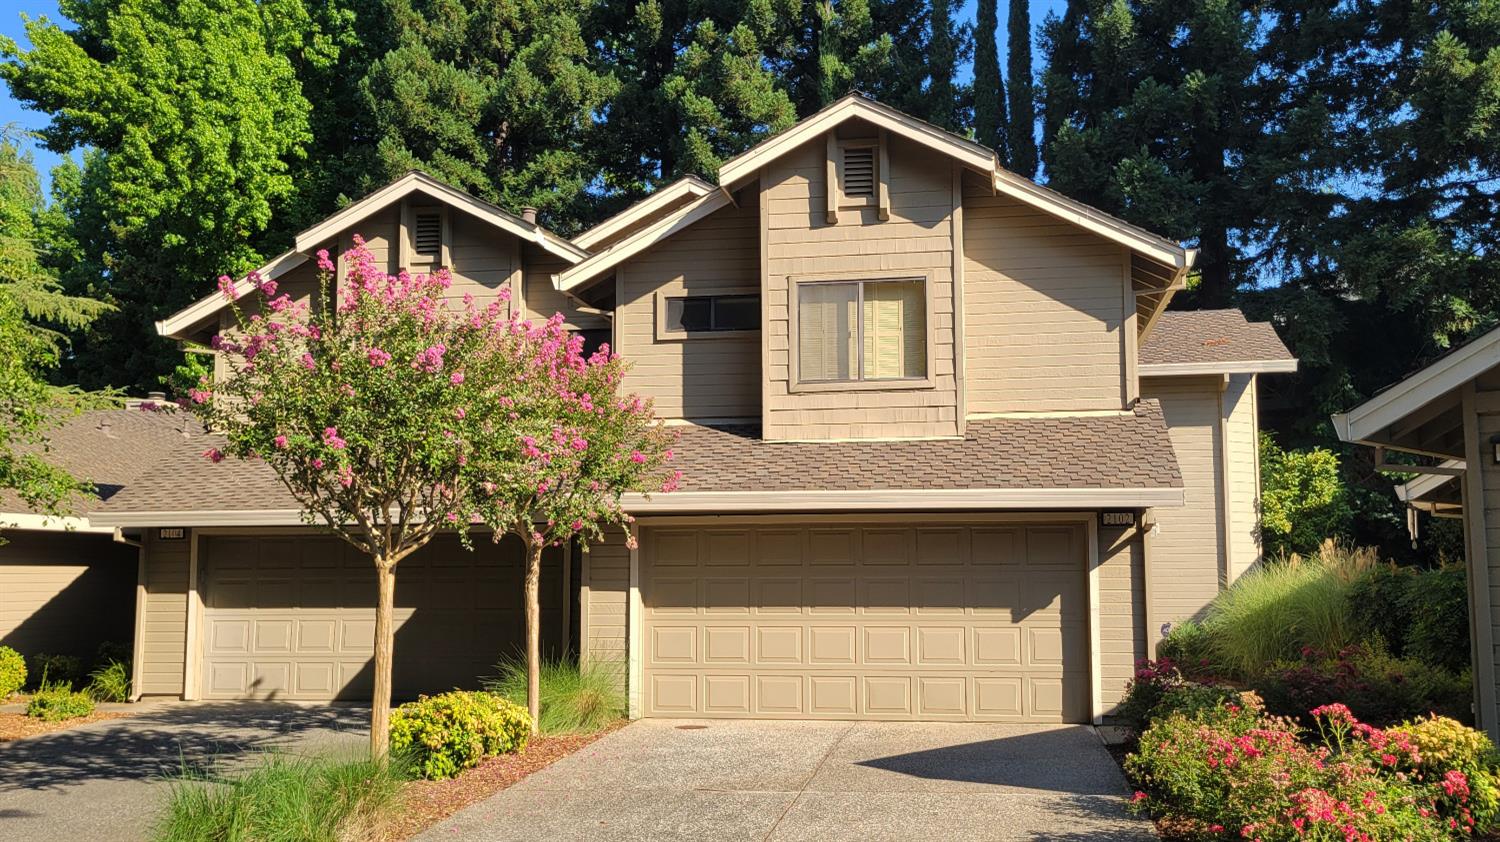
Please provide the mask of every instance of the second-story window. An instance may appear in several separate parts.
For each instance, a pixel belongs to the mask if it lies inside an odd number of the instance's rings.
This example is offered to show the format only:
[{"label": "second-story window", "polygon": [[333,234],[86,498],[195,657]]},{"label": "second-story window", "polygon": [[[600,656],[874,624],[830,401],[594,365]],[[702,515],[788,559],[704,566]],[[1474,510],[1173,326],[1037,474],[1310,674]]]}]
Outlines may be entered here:
[{"label": "second-story window", "polygon": [[755,294],[710,295],[665,296],[661,314],[661,333],[668,337],[696,334],[721,334],[760,330],[760,296]]},{"label": "second-story window", "polygon": [[805,282],[797,285],[798,380],[808,384],[848,382],[917,380],[927,378],[927,325],[924,279]]}]

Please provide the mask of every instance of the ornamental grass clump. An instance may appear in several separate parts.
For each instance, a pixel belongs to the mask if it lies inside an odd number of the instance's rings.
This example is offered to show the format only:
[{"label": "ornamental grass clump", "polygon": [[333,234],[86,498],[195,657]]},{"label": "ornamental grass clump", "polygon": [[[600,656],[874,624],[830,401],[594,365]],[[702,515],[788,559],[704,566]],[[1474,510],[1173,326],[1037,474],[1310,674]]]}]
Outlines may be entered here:
[{"label": "ornamental grass clump", "polygon": [[[626,701],[622,692],[618,667],[594,664],[580,665],[576,659],[562,658],[544,661],[541,672],[541,708],[537,732],[546,735],[595,733],[622,719],[626,713]],[[518,660],[508,660],[499,665],[500,676],[487,684],[487,689],[519,704],[525,703],[527,684],[526,664]]]},{"label": "ornamental grass clump", "polygon": [[467,547],[476,526],[495,538],[516,534],[527,549],[524,587],[529,706],[534,720],[539,708],[539,581],[543,548],[574,542],[586,547],[629,521],[620,504],[623,493],[665,493],[677,488],[681,474],[669,467],[675,434],[654,417],[651,402],[621,391],[626,364],[606,346],[585,356],[582,337],[568,332],[560,315],[536,324],[511,313],[504,287],[492,302],[452,295],[449,272],[388,274],[357,236],[354,248],[343,255],[343,280],[335,284],[335,264],[326,251],[318,252],[319,288],[293,292],[253,273],[242,283],[219,279],[237,326],[211,341],[225,363],[226,375],[193,383],[186,402],[224,442],[203,452],[214,463],[229,456],[265,462],[300,505],[304,520],[321,526],[370,556],[376,580],[371,745],[376,756],[387,750],[394,637],[393,604],[398,564],[441,531],[454,532]]}]

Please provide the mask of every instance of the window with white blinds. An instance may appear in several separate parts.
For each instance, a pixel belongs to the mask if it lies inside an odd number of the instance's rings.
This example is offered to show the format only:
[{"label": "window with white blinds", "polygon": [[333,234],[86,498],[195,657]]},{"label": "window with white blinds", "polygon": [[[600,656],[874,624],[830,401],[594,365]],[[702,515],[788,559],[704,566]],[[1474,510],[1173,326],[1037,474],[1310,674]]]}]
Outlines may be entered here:
[{"label": "window with white blinds", "polygon": [[811,282],[798,284],[798,380],[805,383],[921,379],[927,375],[927,334],[924,281],[919,279],[843,282]]}]

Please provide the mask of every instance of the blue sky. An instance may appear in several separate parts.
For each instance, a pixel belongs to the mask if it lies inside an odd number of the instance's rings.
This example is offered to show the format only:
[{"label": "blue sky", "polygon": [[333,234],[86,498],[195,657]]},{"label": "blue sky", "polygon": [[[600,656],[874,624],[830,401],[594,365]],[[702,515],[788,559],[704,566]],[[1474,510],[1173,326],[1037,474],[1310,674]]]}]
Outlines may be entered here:
[{"label": "blue sky", "polygon": [[[0,0],[0,34],[15,40],[24,50],[28,45],[24,30],[22,14],[34,18],[45,16],[53,20],[62,20],[55,0]],[[0,83],[0,126],[15,125],[25,129],[39,129],[46,125],[47,118],[45,114],[23,108],[10,94],[8,87]],[[45,190],[50,182],[49,170],[61,160],[61,156],[41,148],[34,143],[29,143]],[[1039,25],[1049,12],[1055,11],[1060,14],[1065,5],[1063,0],[1030,0],[1033,27]],[[976,0],[966,0],[956,14],[960,20],[972,22],[976,11]],[[1004,31],[1007,4],[1002,2],[999,9],[1001,30]],[[972,74],[972,68],[967,66],[960,69],[960,77],[967,80]],[[1002,68],[1004,67],[1006,46],[1002,36],[1000,47]],[[1034,54],[1034,60],[1040,57]]]}]

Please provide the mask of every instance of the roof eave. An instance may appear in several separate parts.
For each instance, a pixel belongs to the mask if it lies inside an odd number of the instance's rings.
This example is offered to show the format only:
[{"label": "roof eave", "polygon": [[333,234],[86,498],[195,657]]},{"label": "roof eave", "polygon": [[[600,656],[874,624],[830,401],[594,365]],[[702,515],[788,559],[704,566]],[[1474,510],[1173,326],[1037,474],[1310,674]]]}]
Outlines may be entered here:
[{"label": "roof eave", "polygon": [[1220,362],[1160,363],[1142,363],[1139,367],[1139,373],[1141,377],[1184,376],[1230,374],[1262,374],[1293,373],[1298,370],[1299,363],[1298,359],[1270,359],[1264,360],[1224,361]]},{"label": "roof eave", "polygon": [[1441,398],[1499,363],[1494,354],[1500,347],[1500,328],[1495,328],[1461,348],[1404,378],[1383,392],[1345,412],[1332,415],[1331,420],[1341,440],[1353,443],[1370,443],[1381,431],[1433,401]]}]

